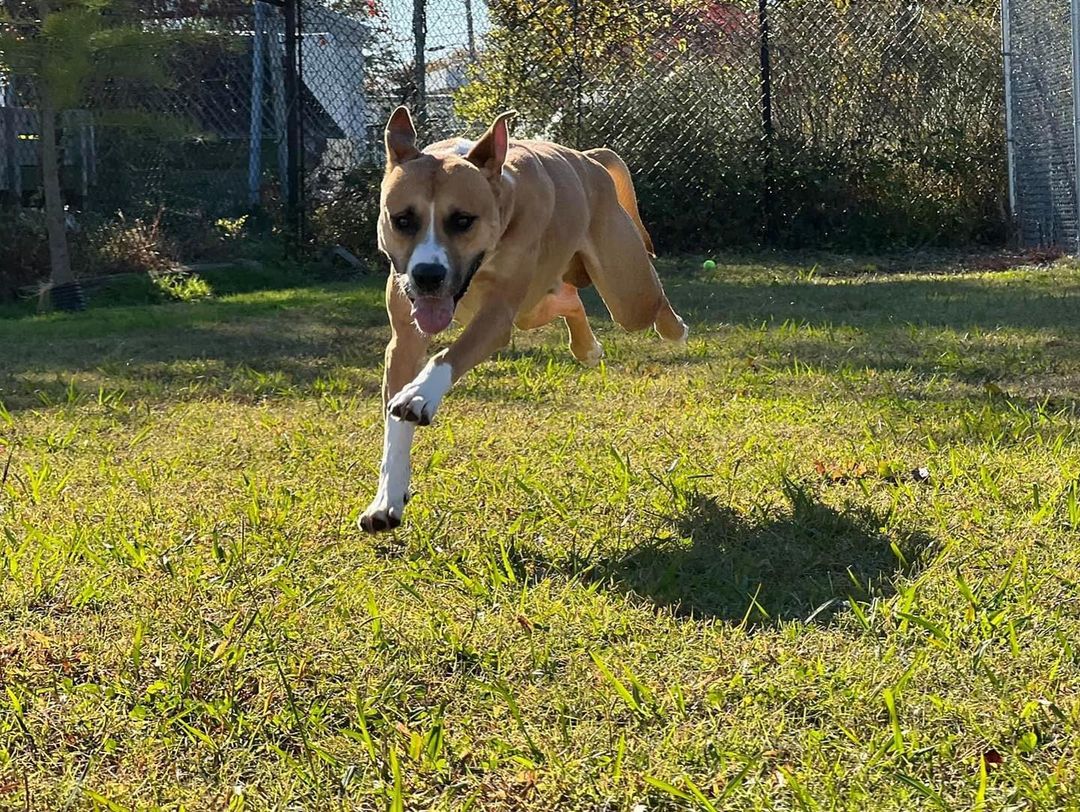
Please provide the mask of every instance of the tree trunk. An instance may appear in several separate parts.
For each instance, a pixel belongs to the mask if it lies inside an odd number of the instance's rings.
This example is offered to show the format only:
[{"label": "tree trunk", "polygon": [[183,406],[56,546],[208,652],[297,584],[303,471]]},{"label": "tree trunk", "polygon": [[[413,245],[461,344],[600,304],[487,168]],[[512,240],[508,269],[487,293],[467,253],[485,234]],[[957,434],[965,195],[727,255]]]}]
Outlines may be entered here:
[{"label": "tree trunk", "polygon": [[66,228],[66,221],[61,189],[56,124],[57,114],[46,87],[41,87],[40,117],[41,121],[40,131],[42,180],[44,192],[46,225],[49,245],[51,269],[51,281],[54,286],[69,284],[75,280],[71,267]]}]

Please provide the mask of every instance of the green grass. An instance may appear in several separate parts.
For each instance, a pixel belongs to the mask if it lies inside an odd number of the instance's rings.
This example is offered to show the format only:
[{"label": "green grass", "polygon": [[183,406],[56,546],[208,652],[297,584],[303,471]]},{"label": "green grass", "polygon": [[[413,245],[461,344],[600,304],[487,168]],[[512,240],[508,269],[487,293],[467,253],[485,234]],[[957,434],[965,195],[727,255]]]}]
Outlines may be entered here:
[{"label": "green grass", "polygon": [[396,535],[365,538],[354,523],[375,487],[381,431],[378,385],[385,328],[379,280],[237,294],[199,302],[0,320],[0,792],[0,809],[441,809],[445,810],[1070,809],[1080,808],[1080,319],[1080,270],[1074,265],[944,274],[925,262],[916,271],[851,275],[843,262],[794,260],[726,261],[708,278],[695,260],[669,261],[661,269],[672,297],[695,331],[685,350],[596,321],[609,359],[596,371],[573,366],[559,328],[516,337],[514,346],[463,381],[416,443],[415,497]]}]

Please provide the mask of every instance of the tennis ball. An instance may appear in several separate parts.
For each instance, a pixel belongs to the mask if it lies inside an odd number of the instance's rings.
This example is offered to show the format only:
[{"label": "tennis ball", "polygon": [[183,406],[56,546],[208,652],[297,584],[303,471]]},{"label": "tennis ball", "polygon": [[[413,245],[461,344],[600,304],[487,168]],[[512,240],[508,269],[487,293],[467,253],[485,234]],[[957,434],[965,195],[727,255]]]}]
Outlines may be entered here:
[{"label": "tennis ball", "polygon": [[712,271],[716,269],[717,265],[715,261],[710,259],[703,262],[703,269],[707,271]]}]

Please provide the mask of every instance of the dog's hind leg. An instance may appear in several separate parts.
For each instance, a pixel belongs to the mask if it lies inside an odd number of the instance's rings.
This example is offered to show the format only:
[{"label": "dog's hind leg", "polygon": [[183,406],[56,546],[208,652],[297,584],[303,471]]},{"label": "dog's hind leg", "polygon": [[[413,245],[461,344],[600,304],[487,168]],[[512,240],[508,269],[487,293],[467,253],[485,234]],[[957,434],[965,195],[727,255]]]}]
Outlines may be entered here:
[{"label": "dog's hind leg", "polygon": [[582,253],[587,276],[596,287],[615,321],[629,331],[643,330],[651,325],[663,339],[681,343],[686,341],[689,331],[686,325],[671,307],[650,259],[654,252],[652,241],[640,217],[631,175],[626,165],[619,156],[610,150],[600,149],[586,152],[587,156],[598,163],[597,174],[602,170],[611,180],[610,184],[598,184],[601,192],[590,227],[591,249]]},{"label": "dog's hind leg", "polygon": [[603,357],[603,349],[592,330],[576,287],[564,281],[555,292],[544,297],[536,307],[516,320],[516,326],[520,329],[529,330],[543,326],[560,317],[564,320],[568,330],[570,350],[576,360],[584,366],[591,367],[596,366]]},{"label": "dog's hind leg", "polygon": [[576,311],[561,314],[568,329],[570,350],[575,359],[584,366],[592,368],[599,364],[604,355],[603,347],[596,338],[589,323],[583,306],[578,298]]},{"label": "dog's hind leg", "polygon": [[655,330],[663,339],[680,344],[685,344],[689,335],[689,327],[673,309],[665,295],[664,295],[653,324]]},{"label": "dog's hind leg", "polygon": [[[651,325],[661,337],[671,342],[684,343],[690,330],[675,312],[667,298],[659,279],[636,234],[631,232],[621,239],[605,240],[606,251],[603,257],[585,255],[585,263],[589,276],[608,309],[614,321],[630,332],[647,329]],[[629,219],[624,218],[626,229],[632,229]]]},{"label": "dog's hind leg", "polygon": [[640,216],[636,194],[629,168],[617,153],[609,149],[599,148],[585,151],[585,155],[601,164],[614,182],[618,202],[621,208],[628,214],[639,233],[650,256],[656,256],[651,238]]}]

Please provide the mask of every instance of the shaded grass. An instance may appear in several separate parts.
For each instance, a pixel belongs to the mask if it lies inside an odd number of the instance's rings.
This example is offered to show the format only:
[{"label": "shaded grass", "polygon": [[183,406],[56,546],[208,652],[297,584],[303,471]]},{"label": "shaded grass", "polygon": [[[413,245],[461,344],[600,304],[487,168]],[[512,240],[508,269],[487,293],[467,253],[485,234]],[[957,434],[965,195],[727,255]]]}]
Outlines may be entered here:
[{"label": "shaded grass", "polygon": [[573,366],[555,327],[528,335],[461,383],[416,447],[416,496],[402,532],[371,540],[354,529],[375,482],[381,432],[377,388],[385,326],[379,281],[246,293],[187,304],[0,321],[0,686],[0,809],[137,809],[418,808],[454,809],[1073,808],[1079,803],[1080,455],[1075,410],[1080,361],[1080,271],[1067,264],[992,273],[849,275],[827,265],[730,260],[707,278],[687,259],[662,267],[671,295],[696,332],[685,351],[622,333],[597,318],[609,362],[590,372]]}]

